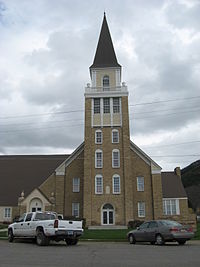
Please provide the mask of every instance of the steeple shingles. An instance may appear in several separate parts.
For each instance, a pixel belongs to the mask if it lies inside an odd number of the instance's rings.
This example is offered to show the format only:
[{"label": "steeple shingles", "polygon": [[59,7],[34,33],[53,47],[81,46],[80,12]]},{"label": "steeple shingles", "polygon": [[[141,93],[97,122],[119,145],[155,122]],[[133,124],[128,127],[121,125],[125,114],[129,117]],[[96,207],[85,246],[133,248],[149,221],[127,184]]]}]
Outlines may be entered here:
[{"label": "steeple shingles", "polygon": [[122,67],[118,64],[117,60],[113,45],[107,22],[105,13],[104,11],[104,16],[100,34],[97,47],[95,56],[93,64],[90,67],[90,69],[93,68],[115,67]]}]

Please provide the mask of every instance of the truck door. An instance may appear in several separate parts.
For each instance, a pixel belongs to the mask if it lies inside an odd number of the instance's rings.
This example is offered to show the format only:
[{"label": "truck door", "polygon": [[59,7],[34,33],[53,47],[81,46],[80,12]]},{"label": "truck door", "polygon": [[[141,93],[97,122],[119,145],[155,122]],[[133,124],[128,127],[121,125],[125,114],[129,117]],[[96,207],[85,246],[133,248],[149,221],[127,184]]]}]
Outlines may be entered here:
[{"label": "truck door", "polygon": [[24,223],[22,232],[24,236],[28,236],[26,237],[32,236],[31,226],[31,222],[33,221],[31,221],[33,214],[34,213],[28,213],[26,216],[25,221]]},{"label": "truck door", "polygon": [[24,220],[26,216],[25,212],[17,221],[14,226],[14,235],[17,236],[21,236],[23,235],[22,232],[24,224]]}]

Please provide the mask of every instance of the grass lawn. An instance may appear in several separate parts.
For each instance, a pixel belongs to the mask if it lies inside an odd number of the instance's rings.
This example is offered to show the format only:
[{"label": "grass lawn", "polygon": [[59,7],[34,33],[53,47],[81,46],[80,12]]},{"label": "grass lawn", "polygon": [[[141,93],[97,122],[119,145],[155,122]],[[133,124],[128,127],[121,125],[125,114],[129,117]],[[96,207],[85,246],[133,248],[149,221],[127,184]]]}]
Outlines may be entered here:
[{"label": "grass lawn", "polygon": [[8,225],[4,224],[0,224],[0,229],[8,228]]},{"label": "grass lawn", "polygon": [[0,232],[0,238],[3,237],[7,237],[7,232]]},{"label": "grass lawn", "polygon": [[82,240],[87,239],[103,240],[118,241],[116,240],[122,241],[126,241],[127,239],[126,234],[131,230],[127,229],[123,229],[117,230],[118,229],[112,230],[91,230],[85,229],[84,232],[83,236],[81,238]]}]

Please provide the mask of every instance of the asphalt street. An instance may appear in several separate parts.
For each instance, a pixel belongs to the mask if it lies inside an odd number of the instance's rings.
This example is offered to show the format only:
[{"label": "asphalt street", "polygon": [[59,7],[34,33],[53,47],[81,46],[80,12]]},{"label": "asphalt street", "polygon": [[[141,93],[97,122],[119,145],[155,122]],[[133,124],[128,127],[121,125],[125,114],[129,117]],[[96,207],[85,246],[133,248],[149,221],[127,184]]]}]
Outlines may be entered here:
[{"label": "asphalt street", "polygon": [[30,242],[15,241],[14,243],[10,243],[6,240],[0,240],[0,267],[25,267],[32,266],[36,267],[43,266],[53,267],[57,266],[62,267],[72,267],[76,266],[87,267],[93,266],[124,267],[132,266],[165,267],[185,267],[193,267],[200,266],[200,242],[193,242],[189,243],[184,246],[179,246],[175,244],[176,243],[163,246],[158,246],[146,244],[141,244],[131,245],[125,242],[124,243],[100,242],[80,242],[75,246],[67,246],[63,243],[53,243],[46,247],[40,247]]}]

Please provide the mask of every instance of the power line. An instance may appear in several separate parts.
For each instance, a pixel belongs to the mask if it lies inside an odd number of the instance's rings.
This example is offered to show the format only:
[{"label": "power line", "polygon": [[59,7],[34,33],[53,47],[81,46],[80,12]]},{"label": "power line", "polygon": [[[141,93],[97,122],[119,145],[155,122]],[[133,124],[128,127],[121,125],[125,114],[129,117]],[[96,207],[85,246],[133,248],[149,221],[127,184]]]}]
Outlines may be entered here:
[{"label": "power line", "polygon": [[144,146],[145,150],[147,148],[155,148],[162,147],[175,146],[189,144],[195,143],[199,143],[200,141],[200,140],[196,140],[198,141],[192,141],[179,143],[175,143],[166,145],[150,146]]},{"label": "power line", "polygon": [[200,155],[200,154],[195,154],[185,155],[182,154],[178,155],[153,155],[150,157],[199,157]]},{"label": "power line", "polygon": [[[55,115],[69,113],[81,112],[85,111],[81,109],[79,110],[74,110],[55,112],[40,113],[32,114],[17,115],[5,116],[1,116],[0,119],[7,119],[18,118],[33,117],[44,116],[51,115]],[[164,100],[148,102],[139,103],[133,104],[129,104],[129,106],[133,106],[146,105],[162,103],[172,102],[186,100],[200,98],[200,96],[194,96],[196,97],[179,98],[168,100]]]}]

